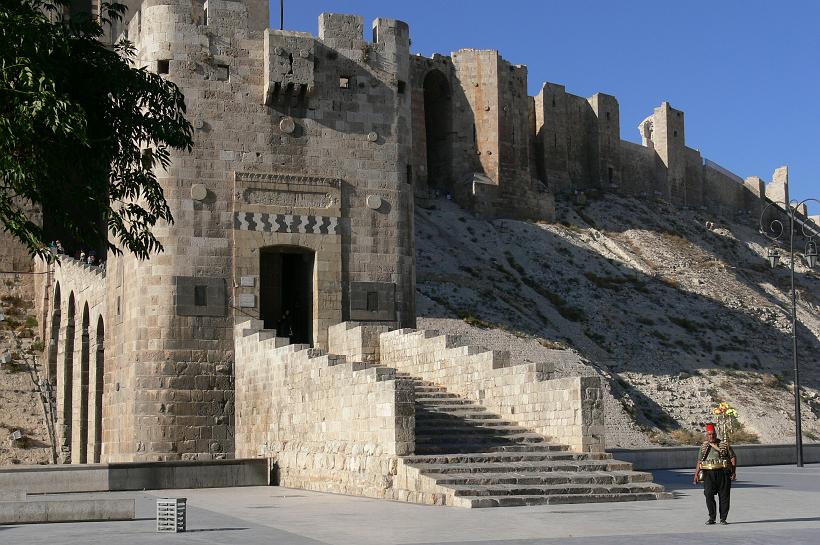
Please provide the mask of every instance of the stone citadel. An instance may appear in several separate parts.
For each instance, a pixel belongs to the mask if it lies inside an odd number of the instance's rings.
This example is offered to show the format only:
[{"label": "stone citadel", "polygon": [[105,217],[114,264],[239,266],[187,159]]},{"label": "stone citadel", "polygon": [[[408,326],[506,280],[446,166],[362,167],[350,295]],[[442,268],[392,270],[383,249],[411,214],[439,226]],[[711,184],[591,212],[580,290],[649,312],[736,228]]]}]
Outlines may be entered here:
[{"label": "stone citadel", "polygon": [[281,482],[290,486],[430,503],[479,506],[553,501],[544,480],[539,494],[473,490],[471,482],[447,481],[447,464],[532,460],[532,472],[554,471],[558,461],[599,472],[597,480],[579,474],[568,479],[563,501],[657,498],[666,494],[643,475],[604,454],[599,378],[553,379],[538,364],[513,362],[503,354],[455,344],[452,338],[415,330],[415,258],[413,208],[436,194],[448,195],[479,216],[553,221],[555,199],[590,191],[611,192],[727,214],[758,214],[769,198],[780,201],[787,192],[787,169],[778,169],[768,187],[761,178],[740,179],[685,145],[684,114],[664,101],[640,126],[642,146],[621,140],[617,98],[600,93],[586,99],[567,93],[562,85],[545,83],[536,97],[527,96],[527,67],[508,63],[495,51],[467,49],[427,59],[410,53],[410,28],[401,21],[377,18],[366,41],[362,17],[322,13],[317,35],[268,29],[268,0],[132,0],[123,32],[137,47],[139,64],[166,76],[182,88],[195,132],[193,152],[176,155],[160,177],[176,223],[154,229],[166,250],[148,261],[110,255],[104,270],[65,258],[38,288],[49,373],[55,387],[62,463],[171,460],[269,456]]}]

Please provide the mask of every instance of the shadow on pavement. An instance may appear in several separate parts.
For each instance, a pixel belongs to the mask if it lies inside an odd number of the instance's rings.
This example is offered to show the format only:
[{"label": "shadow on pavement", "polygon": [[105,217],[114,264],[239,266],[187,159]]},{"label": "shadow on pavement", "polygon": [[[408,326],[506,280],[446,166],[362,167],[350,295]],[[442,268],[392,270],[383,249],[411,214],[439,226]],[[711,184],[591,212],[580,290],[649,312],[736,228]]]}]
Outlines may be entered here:
[{"label": "shadow on pavement", "polygon": [[811,522],[820,521],[820,517],[803,517],[801,518],[794,518],[772,519],[758,520],[748,521],[744,521],[730,522],[734,525],[746,524],[769,523],[792,522]]},{"label": "shadow on pavement", "polygon": [[195,529],[187,529],[185,533],[203,532],[226,531],[247,530],[250,528],[244,527],[227,527],[223,528],[217,528]]}]

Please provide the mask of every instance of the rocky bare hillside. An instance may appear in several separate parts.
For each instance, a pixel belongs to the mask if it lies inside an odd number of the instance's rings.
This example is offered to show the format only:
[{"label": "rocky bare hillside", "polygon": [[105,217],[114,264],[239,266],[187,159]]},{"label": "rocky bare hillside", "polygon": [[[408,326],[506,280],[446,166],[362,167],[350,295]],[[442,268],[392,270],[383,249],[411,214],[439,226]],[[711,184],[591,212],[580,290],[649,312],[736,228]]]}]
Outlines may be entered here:
[{"label": "rocky bare hillside", "polygon": [[[416,222],[418,267],[417,294],[419,326],[461,335],[474,344],[511,351],[516,359],[553,361],[556,375],[601,374],[608,382],[607,414],[609,447],[692,442],[716,401],[728,401],[737,407],[748,441],[783,442],[794,440],[792,370],[787,268],[770,269],[766,260],[766,241],[756,230],[757,218],[745,217],[730,221],[699,211],[674,209],[664,204],[609,196],[582,204],[559,203],[557,224],[540,224],[507,220],[478,220],[452,202],[441,198],[428,208],[417,207]],[[805,440],[818,439],[820,408],[820,276],[798,261],[798,342],[804,391],[802,409]]]},{"label": "rocky bare hillside", "polygon": [[[49,463],[51,442],[46,427],[39,392],[35,385],[42,371],[38,358],[41,349],[40,342],[35,336],[37,322],[34,316],[34,306],[28,284],[17,275],[7,274],[0,280],[0,348],[0,465]],[[18,440],[13,440],[12,434],[18,430],[23,436]],[[32,366],[36,366],[37,374],[31,374]]]}]

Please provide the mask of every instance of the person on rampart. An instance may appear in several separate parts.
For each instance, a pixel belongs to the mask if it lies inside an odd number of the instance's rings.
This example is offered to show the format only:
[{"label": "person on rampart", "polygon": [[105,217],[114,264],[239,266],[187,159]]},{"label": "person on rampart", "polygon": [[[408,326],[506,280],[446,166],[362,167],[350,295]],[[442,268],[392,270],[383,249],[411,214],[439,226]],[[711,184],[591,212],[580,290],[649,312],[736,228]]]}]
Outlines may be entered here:
[{"label": "person on rampart", "polygon": [[[728,524],[727,519],[730,506],[730,499],[731,481],[736,480],[736,455],[726,439],[721,441],[717,436],[715,425],[709,422],[706,426],[706,439],[701,446],[695,472],[694,483],[698,484],[702,479],[708,514],[707,525],[713,525],[716,521],[716,509],[719,511],[721,525]],[[718,509],[714,497],[717,493],[719,501]]]}]

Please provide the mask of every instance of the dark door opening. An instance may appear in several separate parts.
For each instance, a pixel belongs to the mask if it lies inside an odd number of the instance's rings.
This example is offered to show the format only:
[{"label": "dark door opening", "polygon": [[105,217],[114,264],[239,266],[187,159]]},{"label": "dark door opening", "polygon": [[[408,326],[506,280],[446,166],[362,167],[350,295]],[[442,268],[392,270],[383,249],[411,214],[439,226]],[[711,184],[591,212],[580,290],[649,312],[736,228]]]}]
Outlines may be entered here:
[{"label": "dark door opening", "polygon": [[314,253],[306,249],[294,247],[271,247],[260,250],[260,316],[266,329],[276,329],[278,336],[290,338],[292,343],[312,344]]}]

